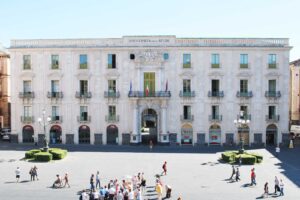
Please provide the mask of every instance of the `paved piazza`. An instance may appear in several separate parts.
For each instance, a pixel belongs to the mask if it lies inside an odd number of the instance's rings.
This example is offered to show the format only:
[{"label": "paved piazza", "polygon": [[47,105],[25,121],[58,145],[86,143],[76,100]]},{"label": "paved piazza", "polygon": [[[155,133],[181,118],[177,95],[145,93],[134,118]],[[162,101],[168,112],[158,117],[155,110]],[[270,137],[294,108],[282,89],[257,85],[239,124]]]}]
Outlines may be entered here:
[{"label": "paved piazza", "polygon": [[[64,160],[47,163],[32,163],[19,160],[23,157],[25,150],[31,148],[28,146],[12,146],[5,144],[0,144],[0,181],[0,200],[15,199],[13,200],[23,199],[79,199],[78,191],[89,187],[89,179],[91,174],[99,170],[102,178],[102,185],[111,179],[116,178],[121,179],[125,175],[131,175],[140,172],[144,172],[147,181],[147,185],[153,186],[155,180],[154,175],[162,171],[162,165],[163,161],[168,161],[168,175],[161,178],[163,182],[172,186],[173,190],[171,199],[176,199],[180,195],[184,200],[205,199],[210,200],[227,199],[231,200],[240,199],[259,199],[263,192],[263,185],[267,180],[269,183],[269,191],[274,193],[274,176],[276,175],[284,180],[285,186],[285,196],[275,199],[289,199],[293,200],[300,199],[300,166],[299,155],[300,149],[284,149],[281,154],[282,162],[273,156],[270,152],[265,149],[252,150],[263,154],[265,159],[263,163],[255,166],[257,175],[257,179],[258,185],[254,187],[246,187],[250,180],[250,169],[254,166],[243,166],[240,168],[241,174],[241,181],[231,183],[225,180],[231,175],[231,165],[219,163],[220,153],[221,148],[207,147],[203,148],[181,147],[157,147],[152,153],[148,152],[148,148],[143,146],[137,147],[109,147],[109,146],[97,148],[89,146],[83,146],[81,151],[77,151],[80,147],[77,146],[69,147],[70,152]],[[57,189],[53,189],[49,188],[55,179],[56,174],[63,175],[65,172],[69,172],[71,188]],[[29,170],[32,165],[38,166],[39,181],[30,182]],[[21,169],[21,183],[15,183],[15,170],[18,165]],[[154,200],[156,196],[151,196],[144,198]],[[269,199],[276,198],[270,195]],[[113,149],[115,152],[108,152]],[[139,152],[131,152],[136,150]]]}]

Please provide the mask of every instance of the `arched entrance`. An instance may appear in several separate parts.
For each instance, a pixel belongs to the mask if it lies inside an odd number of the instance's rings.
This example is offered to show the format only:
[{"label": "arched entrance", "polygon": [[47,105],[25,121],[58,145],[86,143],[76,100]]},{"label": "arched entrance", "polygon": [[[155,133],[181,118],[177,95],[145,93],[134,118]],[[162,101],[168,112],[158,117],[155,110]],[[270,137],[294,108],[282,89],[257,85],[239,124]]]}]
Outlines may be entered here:
[{"label": "arched entrance", "polygon": [[118,135],[118,127],[115,125],[109,125],[106,130],[108,131],[106,131],[107,133],[107,144],[116,144],[119,142],[117,141]]},{"label": "arched entrance", "polygon": [[221,129],[219,125],[215,124],[214,124],[210,126],[209,131],[209,144],[212,145],[220,145],[221,143]]},{"label": "arched entrance", "polygon": [[61,127],[57,125],[53,125],[50,130],[50,143],[53,144],[61,144],[62,142],[62,132]]},{"label": "arched entrance", "polygon": [[27,125],[23,127],[22,133],[23,143],[33,143],[34,141],[34,130],[32,126],[28,125]]},{"label": "arched entrance", "polygon": [[79,127],[79,144],[90,144],[90,128],[88,126],[84,125],[83,125]]},{"label": "arched entrance", "polygon": [[275,124],[271,124],[267,126],[266,131],[266,145],[276,145],[277,143],[277,126]]},{"label": "arched entrance", "polygon": [[238,140],[237,143],[240,143],[242,139],[244,141],[244,145],[249,145],[249,133],[250,131],[248,126],[246,124],[244,127],[240,128],[238,128],[238,138],[237,136]]},{"label": "arched entrance", "polygon": [[181,144],[192,144],[193,142],[193,129],[191,124],[184,124],[183,126],[182,124],[181,131]]},{"label": "arched entrance", "polygon": [[154,144],[157,143],[157,114],[155,110],[153,109],[146,109],[142,112],[141,121],[141,133],[142,143],[145,144],[149,144],[149,142],[151,139]]}]

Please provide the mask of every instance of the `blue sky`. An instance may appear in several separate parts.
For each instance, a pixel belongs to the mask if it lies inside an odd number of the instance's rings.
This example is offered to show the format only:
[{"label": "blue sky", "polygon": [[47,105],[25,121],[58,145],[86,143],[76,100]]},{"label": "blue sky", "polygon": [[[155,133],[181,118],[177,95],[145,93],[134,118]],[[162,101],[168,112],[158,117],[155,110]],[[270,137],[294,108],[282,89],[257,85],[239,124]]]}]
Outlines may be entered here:
[{"label": "blue sky", "polygon": [[11,39],[68,38],[102,38],[121,37],[124,35],[175,35],[178,37],[285,37],[290,38],[290,44],[294,47],[291,51],[291,61],[300,57],[300,33],[299,18],[300,0],[180,0],[86,0],[7,0],[0,3],[0,17],[1,21],[0,30],[0,41],[4,46],[9,47]]}]

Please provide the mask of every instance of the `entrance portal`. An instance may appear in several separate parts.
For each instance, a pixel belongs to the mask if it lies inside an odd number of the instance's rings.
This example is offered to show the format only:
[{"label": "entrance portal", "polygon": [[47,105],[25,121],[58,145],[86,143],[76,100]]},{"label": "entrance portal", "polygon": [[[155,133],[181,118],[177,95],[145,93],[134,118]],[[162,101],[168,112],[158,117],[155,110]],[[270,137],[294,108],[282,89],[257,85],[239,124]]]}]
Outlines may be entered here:
[{"label": "entrance portal", "polygon": [[62,142],[62,134],[61,127],[57,125],[55,125],[51,127],[50,132],[50,143],[53,144],[61,144]]},{"label": "entrance portal", "polygon": [[155,110],[151,109],[147,109],[142,112],[141,123],[141,133],[142,143],[145,144],[149,144],[149,143],[151,139],[154,144],[157,143],[157,114]]},{"label": "entrance portal", "polygon": [[277,129],[276,125],[272,124],[270,125],[268,125],[266,131],[266,145],[275,145],[277,142]]},{"label": "entrance portal", "polygon": [[34,130],[32,126],[27,125],[23,127],[22,135],[23,139],[23,143],[33,143],[34,141],[34,137],[33,139],[34,134]]},{"label": "entrance portal", "polygon": [[79,127],[79,144],[90,144],[90,128],[88,126],[84,125],[83,125]]},{"label": "entrance portal", "polygon": [[114,125],[109,125],[107,128],[107,144],[117,144],[118,132],[118,127]]}]

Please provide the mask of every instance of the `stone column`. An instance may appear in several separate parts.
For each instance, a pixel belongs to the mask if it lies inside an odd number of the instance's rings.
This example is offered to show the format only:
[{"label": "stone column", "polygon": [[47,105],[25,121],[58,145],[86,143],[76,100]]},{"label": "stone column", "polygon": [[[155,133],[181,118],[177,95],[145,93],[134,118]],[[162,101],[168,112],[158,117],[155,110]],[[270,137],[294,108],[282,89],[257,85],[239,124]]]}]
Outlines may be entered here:
[{"label": "stone column", "polygon": [[137,101],[134,102],[133,117],[132,132],[131,139],[131,143],[139,143],[140,141],[140,135],[138,129],[138,105]]},{"label": "stone column", "polygon": [[163,103],[162,101],[161,112],[161,127],[160,142],[163,143],[167,143],[169,142],[169,138],[167,132],[167,106],[165,100]]}]

